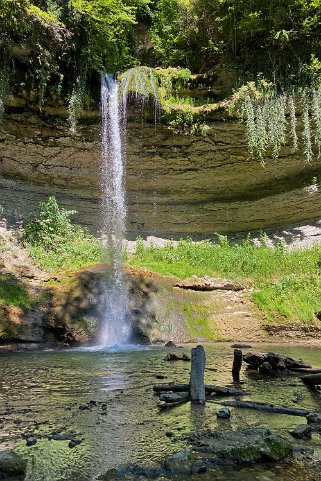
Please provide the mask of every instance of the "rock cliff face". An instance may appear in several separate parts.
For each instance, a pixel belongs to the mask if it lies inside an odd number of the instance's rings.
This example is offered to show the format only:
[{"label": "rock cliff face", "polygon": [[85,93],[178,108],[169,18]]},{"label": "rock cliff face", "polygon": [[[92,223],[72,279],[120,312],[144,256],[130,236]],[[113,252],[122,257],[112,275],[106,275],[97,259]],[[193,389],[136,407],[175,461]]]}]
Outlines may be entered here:
[{"label": "rock cliff face", "polygon": [[[284,148],[279,159],[269,159],[264,167],[256,160],[250,159],[247,150],[244,124],[230,120],[212,122],[210,133],[206,137],[177,134],[164,127],[146,124],[132,118],[127,128],[127,174],[126,179],[129,237],[156,235],[165,237],[187,235],[210,237],[216,232],[232,233],[292,224],[309,219],[319,219],[321,210],[321,190],[318,184],[321,160],[316,160],[311,164],[305,164],[303,156],[291,154],[291,148]],[[99,225],[100,124],[97,118],[81,125],[77,136],[71,137],[65,119],[48,115],[40,117],[32,113],[14,111],[8,113],[0,129],[0,204],[7,218],[17,219],[23,217],[48,195],[55,195],[64,206],[78,210],[78,221],[96,230]]]}]

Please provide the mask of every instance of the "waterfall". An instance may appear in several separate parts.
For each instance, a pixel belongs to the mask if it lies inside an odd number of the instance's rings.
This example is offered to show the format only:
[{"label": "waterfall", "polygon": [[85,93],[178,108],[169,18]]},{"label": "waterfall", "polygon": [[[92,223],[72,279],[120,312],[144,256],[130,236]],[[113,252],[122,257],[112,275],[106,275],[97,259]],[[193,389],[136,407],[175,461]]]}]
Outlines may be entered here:
[{"label": "waterfall", "polygon": [[103,260],[107,262],[109,267],[104,286],[103,313],[103,325],[101,335],[101,344],[105,346],[123,345],[129,342],[131,332],[131,328],[128,316],[128,291],[123,272],[123,254],[126,223],[126,212],[124,182],[124,159],[122,143],[122,127],[126,123],[121,121],[126,117],[126,104],[119,101],[119,84],[114,75],[101,75],[101,104],[102,126],[102,159],[101,178],[102,200],[102,244]]}]

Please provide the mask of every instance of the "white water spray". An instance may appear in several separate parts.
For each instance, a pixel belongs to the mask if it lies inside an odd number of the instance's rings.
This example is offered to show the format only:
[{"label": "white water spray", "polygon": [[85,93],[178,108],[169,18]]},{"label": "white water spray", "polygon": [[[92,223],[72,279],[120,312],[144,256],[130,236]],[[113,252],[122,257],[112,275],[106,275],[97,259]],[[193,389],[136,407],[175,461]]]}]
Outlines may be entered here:
[{"label": "white water spray", "polygon": [[124,179],[125,163],[122,146],[122,131],[121,126],[126,123],[121,120],[126,117],[126,103],[121,104],[119,100],[119,85],[114,75],[101,75],[101,82],[102,144],[102,167],[101,176],[102,198],[102,243],[105,256],[103,260],[107,261],[110,266],[107,273],[103,304],[104,317],[101,335],[101,344],[105,346],[124,345],[130,341],[131,328],[128,316],[128,291],[123,272],[123,253],[126,224],[126,213]]}]

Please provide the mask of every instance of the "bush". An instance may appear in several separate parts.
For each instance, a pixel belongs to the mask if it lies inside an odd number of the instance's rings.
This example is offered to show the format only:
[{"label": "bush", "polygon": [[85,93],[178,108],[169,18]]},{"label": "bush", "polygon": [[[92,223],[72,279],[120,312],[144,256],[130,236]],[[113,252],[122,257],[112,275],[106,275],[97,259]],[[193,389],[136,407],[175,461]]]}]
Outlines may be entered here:
[{"label": "bush", "polygon": [[58,203],[54,197],[49,197],[47,201],[39,204],[37,215],[31,215],[23,230],[22,240],[27,247],[32,258],[39,267],[48,271],[58,271],[81,268],[99,261],[101,253],[99,242],[90,233],[78,226],[71,223],[70,218],[76,211],[69,211],[59,207]]},{"label": "bush", "polygon": [[36,215],[31,215],[23,230],[22,241],[33,246],[42,246],[49,249],[54,250],[66,242],[78,238],[83,238],[85,235],[84,231],[79,227],[74,225],[70,222],[70,217],[77,212],[73,210],[69,211],[59,207],[55,197],[49,197],[47,202],[40,203],[38,207],[38,211]]}]

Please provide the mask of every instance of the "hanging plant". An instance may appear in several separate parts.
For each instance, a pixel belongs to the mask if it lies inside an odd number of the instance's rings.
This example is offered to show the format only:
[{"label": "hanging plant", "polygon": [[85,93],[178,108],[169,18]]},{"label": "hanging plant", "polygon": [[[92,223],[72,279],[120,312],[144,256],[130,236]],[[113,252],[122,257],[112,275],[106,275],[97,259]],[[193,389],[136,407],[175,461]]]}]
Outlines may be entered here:
[{"label": "hanging plant", "polygon": [[309,96],[306,90],[303,90],[301,97],[302,112],[303,130],[303,136],[304,154],[307,162],[309,163],[312,161],[313,155],[311,137],[310,120],[309,109],[310,105],[310,101]]},{"label": "hanging plant", "polygon": [[312,92],[311,108],[312,124],[313,129],[314,141],[318,151],[318,157],[320,157],[321,147],[321,87],[317,88],[314,88]]},{"label": "hanging plant", "polygon": [[292,151],[293,153],[297,151],[298,147],[298,139],[296,131],[296,115],[295,104],[294,95],[292,94],[288,96],[288,107],[290,123],[290,136],[292,144]]}]

